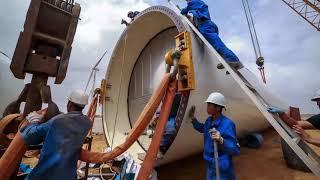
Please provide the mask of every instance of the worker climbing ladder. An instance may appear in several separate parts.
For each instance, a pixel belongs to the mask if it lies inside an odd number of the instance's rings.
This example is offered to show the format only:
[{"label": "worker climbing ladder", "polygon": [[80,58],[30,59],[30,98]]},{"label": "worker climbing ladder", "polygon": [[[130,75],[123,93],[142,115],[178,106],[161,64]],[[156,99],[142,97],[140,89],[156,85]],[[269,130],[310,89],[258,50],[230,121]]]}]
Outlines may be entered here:
[{"label": "worker climbing ladder", "polygon": [[[244,77],[246,77],[239,71],[235,72],[229,65],[217,52],[204,37],[187,17],[182,17],[187,23],[194,32],[210,50],[213,53],[218,57],[218,61],[223,64],[223,65],[230,74],[230,75],[236,82],[240,87],[248,96],[263,115],[267,120],[273,127],[281,137],[297,155],[316,176],[320,176],[320,164],[319,157],[305,142],[301,140],[299,136],[295,133],[282,121],[278,115],[270,113],[267,109],[271,106],[267,102],[259,93]],[[169,2],[175,10],[175,11],[179,11],[175,4],[170,1]]]}]

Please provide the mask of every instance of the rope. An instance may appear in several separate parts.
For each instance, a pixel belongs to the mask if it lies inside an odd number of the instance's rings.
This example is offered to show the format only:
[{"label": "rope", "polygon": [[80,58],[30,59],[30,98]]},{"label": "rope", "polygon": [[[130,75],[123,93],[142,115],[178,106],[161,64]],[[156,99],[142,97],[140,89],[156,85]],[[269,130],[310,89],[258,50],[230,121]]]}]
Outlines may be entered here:
[{"label": "rope", "polygon": [[124,45],[124,48],[122,56],[121,74],[120,75],[120,85],[118,93],[117,102],[116,114],[114,122],[113,133],[111,143],[111,149],[112,151],[114,141],[115,129],[117,122],[118,117],[119,103],[120,94],[122,85],[123,68],[124,64],[124,59],[126,50],[127,38],[128,34],[126,33]]}]

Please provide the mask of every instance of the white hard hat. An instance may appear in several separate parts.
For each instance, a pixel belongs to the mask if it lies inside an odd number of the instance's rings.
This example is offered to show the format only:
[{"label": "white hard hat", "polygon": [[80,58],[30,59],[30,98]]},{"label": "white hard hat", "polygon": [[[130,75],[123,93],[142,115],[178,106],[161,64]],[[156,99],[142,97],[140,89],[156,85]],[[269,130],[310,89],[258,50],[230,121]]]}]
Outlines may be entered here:
[{"label": "white hard hat", "polygon": [[320,88],[316,93],[316,95],[310,100],[315,101],[317,101],[315,100],[320,99]]},{"label": "white hard hat", "polygon": [[225,101],[225,97],[220,93],[218,92],[214,92],[212,93],[211,93],[205,102],[210,103],[211,103],[225,107],[226,107]]},{"label": "white hard hat", "polygon": [[83,107],[88,104],[88,95],[85,94],[84,91],[83,91],[79,89],[72,91],[68,97],[68,99],[69,101],[81,106],[83,106]]}]

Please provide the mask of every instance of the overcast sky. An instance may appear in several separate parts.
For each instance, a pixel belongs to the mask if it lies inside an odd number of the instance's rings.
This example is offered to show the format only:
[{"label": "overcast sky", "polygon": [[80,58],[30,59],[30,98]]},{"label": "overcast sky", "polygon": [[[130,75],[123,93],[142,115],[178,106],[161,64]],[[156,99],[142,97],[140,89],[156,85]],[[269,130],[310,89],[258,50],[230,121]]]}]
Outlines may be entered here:
[{"label": "overcast sky", "polygon": [[[320,53],[319,49],[320,35],[317,31],[280,0],[259,0],[257,1],[249,0],[254,19],[262,53],[266,62],[265,69],[267,78],[267,82],[274,92],[278,93],[288,102],[292,105],[301,107],[302,113],[317,113],[319,111],[316,105],[309,100],[320,87]],[[84,88],[87,80],[90,73],[90,69],[107,48],[108,53],[99,66],[100,70],[98,77],[98,84],[104,75],[110,55],[115,44],[124,26],[120,24],[121,19],[126,17],[128,10],[142,10],[152,5],[162,4],[166,6],[166,0],[78,0],[77,2],[81,4],[82,10],[80,15],[81,19],[79,23],[74,42],[67,76],[62,85],[53,85],[53,80],[50,81],[54,101],[61,107],[61,110],[65,110],[66,101],[65,98],[72,89],[79,88]],[[252,71],[258,75],[254,54],[242,5],[240,0],[206,0],[209,6],[211,17],[219,27],[220,31],[220,35],[223,40],[239,57],[242,62]],[[0,7],[0,50],[5,52],[12,57],[18,37],[19,33],[23,28],[25,17],[30,0],[11,0],[9,1],[3,1]],[[182,7],[186,4],[183,0],[178,2]]]}]

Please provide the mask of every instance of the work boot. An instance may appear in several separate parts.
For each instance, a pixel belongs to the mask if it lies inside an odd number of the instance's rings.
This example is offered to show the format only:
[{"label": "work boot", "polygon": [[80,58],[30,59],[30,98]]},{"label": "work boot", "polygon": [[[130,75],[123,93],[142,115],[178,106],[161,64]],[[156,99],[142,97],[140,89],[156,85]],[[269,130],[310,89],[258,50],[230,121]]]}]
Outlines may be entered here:
[{"label": "work boot", "polygon": [[[237,70],[243,67],[243,66],[239,61],[237,62],[227,62],[233,69]],[[224,69],[224,67],[222,63],[220,63],[217,65],[217,69]]]},{"label": "work boot", "polygon": [[237,70],[243,67],[243,66],[239,61],[237,62],[228,62],[228,63],[233,69]]},{"label": "work boot", "polygon": [[217,65],[217,69],[224,69],[224,67],[222,63],[220,63]]}]

